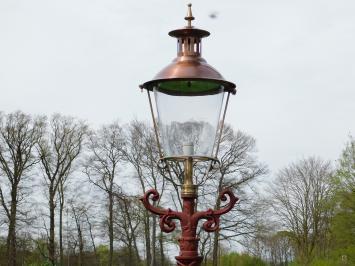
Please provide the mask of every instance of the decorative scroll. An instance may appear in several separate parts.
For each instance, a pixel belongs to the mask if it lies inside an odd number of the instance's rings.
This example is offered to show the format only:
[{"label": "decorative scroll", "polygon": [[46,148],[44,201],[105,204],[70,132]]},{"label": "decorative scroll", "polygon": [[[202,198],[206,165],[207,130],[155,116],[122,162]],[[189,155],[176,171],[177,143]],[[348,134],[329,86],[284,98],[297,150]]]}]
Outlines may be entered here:
[{"label": "decorative scroll", "polygon": [[232,191],[226,189],[221,192],[219,196],[220,200],[224,202],[229,199],[228,204],[222,208],[217,210],[208,209],[207,211],[197,212],[191,216],[187,216],[186,213],[174,211],[170,209],[166,209],[160,208],[154,206],[150,203],[150,199],[154,202],[159,201],[159,194],[156,190],[152,189],[145,193],[143,197],[140,199],[144,205],[146,209],[160,217],[160,227],[163,232],[169,233],[175,230],[176,226],[174,219],[179,219],[181,223],[188,226],[183,226],[182,230],[190,231],[195,229],[199,220],[206,219],[206,220],[203,224],[203,229],[208,232],[213,232],[219,230],[220,216],[230,211],[234,206],[239,199],[234,195]]},{"label": "decorative scroll", "polygon": [[140,197],[140,199],[147,210],[157,215],[159,215],[160,219],[160,224],[159,222],[160,227],[163,232],[169,233],[175,230],[176,226],[175,221],[174,223],[173,219],[181,219],[180,217],[181,213],[179,212],[172,211],[171,209],[165,209],[156,207],[151,204],[149,200],[151,198],[152,201],[155,202],[159,200],[159,193],[154,189],[150,189],[152,190],[147,191],[141,199]]},{"label": "decorative scroll", "polygon": [[193,220],[196,220],[197,222],[202,219],[208,220],[203,223],[203,229],[208,232],[213,232],[218,230],[219,228],[220,216],[228,212],[232,209],[239,199],[235,196],[231,190],[227,189],[226,189],[221,192],[219,196],[220,200],[224,202],[228,200],[229,198],[229,201],[227,205],[220,209],[216,210],[209,209],[206,211],[202,212],[198,212],[193,215]]},{"label": "decorative scroll", "polygon": [[204,217],[200,218],[201,219],[206,219],[206,220],[203,224],[203,229],[207,232],[213,232],[218,230],[219,228],[219,216],[214,215],[212,209],[209,209],[206,213]]},{"label": "decorative scroll", "polygon": [[228,200],[229,197],[229,201],[227,205],[220,209],[214,211],[214,214],[220,216],[228,212],[232,209],[239,199],[239,198],[236,197],[231,190],[227,189],[224,190],[220,192],[219,198],[224,202]]},{"label": "decorative scroll", "polygon": [[151,212],[157,215],[163,215],[169,210],[158,208],[150,204],[149,199],[150,197],[154,203],[155,202],[159,200],[159,193],[154,189],[149,189],[144,195],[144,196],[140,198],[140,199],[145,207],[147,209]]},{"label": "decorative scroll", "polygon": [[230,190],[224,190],[219,194],[219,199],[224,202],[229,200],[225,206],[217,210],[208,209],[207,211],[197,212],[193,213],[196,197],[183,197],[184,205],[182,212],[175,211],[168,209],[159,208],[151,204],[150,200],[156,203],[159,199],[159,194],[156,190],[152,189],[145,193],[143,197],[140,199],[144,205],[146,209],[160,217],[160,227],[163,232],[169,233],[175,230],[176,226],[174,219],[180,220],[182,232],[181,236],[179,240],[180,244],[180,255],[176,257],[177,265],[182,266],[196,266],[201,265],[202,257],[198,255],[198,245],[199,239],[196,234],[196,230],[199,220],[203,219],[207,220],[203,224],[203,229],[208,232],[213,232],[219,230],[220,216],[230,211],[234,206],[238,200]]},{"label": "decorative scroll", "polygon": [[178,214],[174,212],[169,209],[168,208],[168,213],[160,216],[160,224],[159,222],[160,227],[163,232],[169,233],[175,230],[176,226],[175,222],[171,220],[175,219],[179,219]]}]

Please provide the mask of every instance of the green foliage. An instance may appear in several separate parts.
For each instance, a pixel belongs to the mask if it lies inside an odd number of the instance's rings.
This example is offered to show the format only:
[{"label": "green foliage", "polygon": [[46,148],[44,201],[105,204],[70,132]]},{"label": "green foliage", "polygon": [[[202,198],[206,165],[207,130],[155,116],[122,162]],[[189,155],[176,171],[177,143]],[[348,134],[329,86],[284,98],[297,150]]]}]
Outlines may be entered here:
[{"label": "green foliage", "polygon": [[27,251],[28,252],[25,258],[26,264],[27,262],[26,266],[45,266],[50,265],[49,262],[45,261],[47,260],[44,258],[48,256],[47,251],[47,241],[44,239],[36,239],[38,240],[34,240],[32,249]]},{"label": "green foliage", "polygon": [[[235,265],[242,266],[267,266],[267,264],[260,259],[256,257],[251,256],[247,254],[241,254],[233,252],[232,253],[226,254],[221,256],[219,265],[228,266],[237,266]],[[212,265],[210,261],[208,265]]]},{"label": "green foliage", "polygon": [[[332,192],[331,200],[327,203],[326,208],[329,209],[329,227],[330,229],[325,238],[316,245],[316,251],[322,251],[314,253],[317,255],[308,266],[326,266],[349,265],[355,265],[355,140],[351,137],[342,153],[339,163],[331,184]],[[295,266],[305,266],[302,263],[295,261],[288,265]],[[330,240],[328,244],[323,242]]]},{"label": "green foliage", "polygon": [[[355,266],[355,250],[354,246],[349,248],[345,249],[339,249],[335,251],[330,252],[330,254],[325,258],[315,258],[309,266]],[[304,266],[303,264],[299,264],[299,263],[294,262],[289,265],[291,266]]]},{"label": "green foliage", "polygon": [[[331,245],[325,257],[319,257],[314,260],[310,266],[322,266],[355,265],[355,140],[351,138],[350,139],[345,148],[339,161],[339,165],[333,180],[333,187],[334,193],[332,201],[334,205],[334,212],[330,222],[331,224]],[[291,264],[295,266],[299,264]]]},{"label": "green foliage", "polygon": [[339,199],[339,205],[334,216],[332,220],[332,233],[335,243],[335,247],[339,248],[343,248],[351,246],[355,247],[355,191],[349,192],[344,191],[339,193],[337,199]]},{"label": "green foliage", "polygon": [[339,161],[339,165],[336,176],[336,179],[342,190],[350,191],[354,191],[355,187],[355,141],[351,136],[350,139],[345,148]]},{"label": "green foliage", "polygon": [[108,265],[109,257],[109,250],[108,246],[105,245],[101,245],[97,247],[97,254],[99,258],[100,261],[100,265]]},{"label": "green foliage", "polygon": [[333,244],[331,253],[333,258],[338,258],[342,256],[346,256],[349,263],[355,263],[355,141],[351,138],[343,152],[340,160],[338,169],[334,178],[335,192],[334,198],[335,206],[334,215],[331,221],[331,228]]},{"label": "green foliage", "polygon": [[343,248],[339,248],[335,250],[330,253],[330,258],[335,262],[339,264],[333,264],[335,265],[355,265],[355,245],[354,245]]},{"label": "green foliage", "polygon": [[25,266],[51,266],[51,263],[49,262],[41,262],[39,263],[35,263],[25,264]]},{"label": "green foliage", "polygon": [[0,265],[5,265],[7,264],[6,251],[6,239],[5,239],[1,237],[0,238]]}]

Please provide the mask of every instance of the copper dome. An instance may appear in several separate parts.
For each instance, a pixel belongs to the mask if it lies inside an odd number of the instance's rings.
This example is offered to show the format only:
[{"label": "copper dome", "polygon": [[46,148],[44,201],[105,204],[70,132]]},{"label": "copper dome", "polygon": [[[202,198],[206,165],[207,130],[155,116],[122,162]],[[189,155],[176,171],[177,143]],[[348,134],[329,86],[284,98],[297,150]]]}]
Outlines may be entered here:
[{"label": "copper dome", "polygon": [[[190,7],[188,15],[185,19],[188,20],[188,24],[185,28],[174,30],[168,33],[171,36],[177,38],[177,57],[167,66],[160,71],[153,79],[142,84],[140,87],[149,90],[153,90],[154,87],[158,87],[165,83],[180,82],[194,82],[200,86],[208,86],[211,90],[215,87],[223,87],[224,90],[233,94],[236,94],[236,86],[233,82],[226,81],[223,77],[217,70],[207,63],[205,59],[201,57],[201,39],[210,35],[211,34],[207,31],[195,28],[190,25],[193,18]],[[206,88],[204,91],[207,92]]]}]

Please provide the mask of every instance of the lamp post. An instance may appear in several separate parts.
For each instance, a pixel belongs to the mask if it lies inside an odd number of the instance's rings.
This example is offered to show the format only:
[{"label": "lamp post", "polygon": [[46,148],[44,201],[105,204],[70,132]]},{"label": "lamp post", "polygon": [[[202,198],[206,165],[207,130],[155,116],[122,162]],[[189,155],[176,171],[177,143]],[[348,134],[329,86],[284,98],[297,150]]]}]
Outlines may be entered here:
[{"label": "lamp post", "polygon": [[[177,57],[166,67],[157,74],[154,79],[144,83],[139,87],[147,91],[161,161],[168,165],[171,161],[184,163],[184,179],[181,189],[181,197],[183,201],[182,212],[159,208],[149,202],[159,200],[159,194],[155,189],[148,190],[141,199],[146,209],[160,217],[160,227],[162,231],[168,233],[176,228],[175,219],[180,221],[182,234],[179,240],[180,246],[180,254],[176,257],[177,265],[184,266],[193,266],[201,264],[202,258],[198,253],[198,245],[199,239],[196,234],[198,221],[202,219],[207,220],[202,224],[204,231],[213,232],[219,229],[219,220],[220,216],[230,211],[239,199],[228,189],[221,191],[219,197],[221,201],[229,201],[226,205],[219,210],[196,211],[197,186],[193,181],[193,165],[202,162],[209,162],[213,164],[218,161],[217,157],[227,108],[230,95],[236,93],[235,84],[224,79],[221,74],[206,62],[201,56],[201,42],[202,38],[209,36],[209,32],[192,26],[193,15],[189,4],[186,19],[188,24],[183,28],[171,31],[169,35],[177,39]],[[155,109],[153,105],[151,95],[153,91],[155,99]],[[222,105],[224,105],[223,111],[221,116]]]}]

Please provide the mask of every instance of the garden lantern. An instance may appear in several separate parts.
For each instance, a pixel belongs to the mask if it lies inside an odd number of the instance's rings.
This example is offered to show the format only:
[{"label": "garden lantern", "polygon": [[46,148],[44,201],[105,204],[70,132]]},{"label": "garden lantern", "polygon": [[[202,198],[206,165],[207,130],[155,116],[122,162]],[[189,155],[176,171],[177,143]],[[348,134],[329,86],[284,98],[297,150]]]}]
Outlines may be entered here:
[{"label": "garden lantern", "polygon": [[[184,162],[184,180],[181,191],[181,196],[184,202],[182,212],[176,212],[155,207],[149,203],[150,196],[153,201],[159,198],[157,191],[151,190],[146,193],[142,200],[147,209],[160,216],[160,226],[163,231],[170,232],[175,229],[175,223],[171,220],[176,219],[181,221],[182,235],[180,242],[180,256],[176,257],[178,265],[200,265],[202,259],[197,253],[198,241],[196,234],[197,223],[201,219],[207,219],[202,228],[209,232],[217,230],[219,225],[219,216],[227,212],[233,207],[237,200],[231,191],[226,190],[221,192],[220,196],[222,201],[229,199],[228,205],[219,210],[210,210],[203,212],[195,212],[195,203],[197,196],[197,187],[193,182],[193,163],[203,161],[218,161],[217,156],[230,94],[236,94],[235,84],[224,79],[222,75],[202,58],[202,39],[210,35],[209,32],[192,26],[193,17],[190,3],[188,6],[187,23],[186,27],[169,32],[169,35],[177,39],[177,57],[166,67],[161,70],[153,79],[142,84],[140,88],[147,91],[151,111],[161,160],[166,161],[177,161]],[[154,94],[154,107],[151,94]]]},{"label": "garden lantern", "polygon": [[[206,62],[201,56],[202,48],[202,38],[210,36],[210,32],[192,27],[191,23],[194,18],[191,11],[191,5],[189,5],[188,13],[185,19],[189,22],[186,27],[169,32],[169,35],[177,39],[177,56],[173,62],[159,72],[153,79],[142,84],[140,87],[148,91],[151,110],[161,152],[162,156],[167,158],[184,156],[184,146],[189,146],[185,151],[190,151],[193,157],[215,158],[219,143],[218,134],[223,128],[224,115],[220,124],[220,117],[224,94],[228,94],[225,104],[225,111],[227,107],[230,93],[236,94],[235,84],[231,82],[226,81],[220,73]],[[158,121],[156,121],[154,111],[150,97],[150,92],[154,92]]]}]

